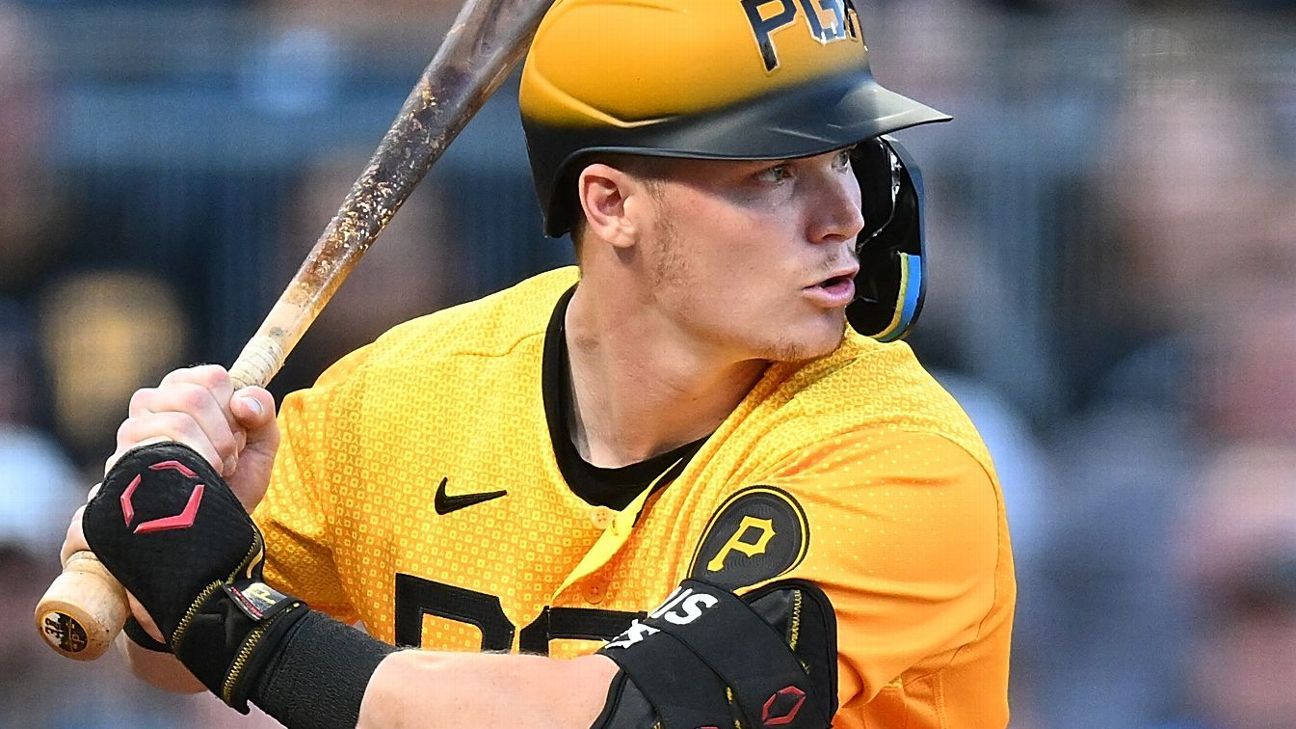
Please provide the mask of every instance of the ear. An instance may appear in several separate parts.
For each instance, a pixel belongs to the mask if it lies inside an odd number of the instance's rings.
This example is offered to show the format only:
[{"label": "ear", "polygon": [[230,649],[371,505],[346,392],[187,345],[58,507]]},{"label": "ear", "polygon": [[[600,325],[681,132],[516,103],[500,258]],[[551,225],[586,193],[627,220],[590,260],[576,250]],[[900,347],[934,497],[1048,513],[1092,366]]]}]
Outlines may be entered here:
[{"label": "ear", "polygon": [[587,231],[619,248],[629,248],[637,242],[642,223],[634,213],[638,208],[635,198],[646,192],[642,183],[623,170],[603,163],[593,163],[583,169],[578,179],[578,196],[585,216]]}]

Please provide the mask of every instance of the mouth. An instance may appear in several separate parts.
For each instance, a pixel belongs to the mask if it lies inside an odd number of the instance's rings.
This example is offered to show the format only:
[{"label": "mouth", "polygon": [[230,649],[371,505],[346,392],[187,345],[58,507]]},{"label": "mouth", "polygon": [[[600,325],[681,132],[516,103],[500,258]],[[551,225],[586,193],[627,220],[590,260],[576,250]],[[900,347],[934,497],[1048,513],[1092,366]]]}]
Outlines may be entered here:
[{"label": "mouth", "polygon": [[812,285],[805,287],[804,291],[813,299],[822,305],[830,307],[845,306],[853,300],[855,292],[854,278],[858,271],[858,267],[836,271],[828,277]]}]

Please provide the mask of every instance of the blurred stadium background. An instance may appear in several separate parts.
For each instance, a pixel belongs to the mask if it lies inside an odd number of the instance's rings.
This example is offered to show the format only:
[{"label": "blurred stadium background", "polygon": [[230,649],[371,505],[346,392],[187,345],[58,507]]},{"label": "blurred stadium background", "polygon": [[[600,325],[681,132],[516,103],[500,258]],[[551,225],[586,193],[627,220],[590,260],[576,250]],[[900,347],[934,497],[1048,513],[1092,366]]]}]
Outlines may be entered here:
[{"label": "blurred stadium background", "polygon": [[[881,82],[957,116],[955,123],[901,134],[923,165],[929,193],[930,301],[912,345],[977,420],[996,457],[1009,503],[1021,585],[1012,696],[1015,729],[1292,729],[1296,724],[1296,381],[1296,4],[1282,0],[1191,2],[1116,0],[866,0],[860,4]],[[458,4],[447,0],[171,0],[0,0],[0,618],[0,727],[54,729],[271,726],[265,716],[244,719],[203,697],[169,697],[133,684],[110,657],[91,667],[60,660],[37,643],[29,610],[57,568],[56,550],[69,514],[101,470],[131,391],[188,362],[230,362],[322,229],[433,51]],[[301,345],[273,388],[278,395],[309,383],[328,362],[400,320],[484,294],[569,259],[568,244],[542,239],[517,118],[514,80],[463,133]]]}]

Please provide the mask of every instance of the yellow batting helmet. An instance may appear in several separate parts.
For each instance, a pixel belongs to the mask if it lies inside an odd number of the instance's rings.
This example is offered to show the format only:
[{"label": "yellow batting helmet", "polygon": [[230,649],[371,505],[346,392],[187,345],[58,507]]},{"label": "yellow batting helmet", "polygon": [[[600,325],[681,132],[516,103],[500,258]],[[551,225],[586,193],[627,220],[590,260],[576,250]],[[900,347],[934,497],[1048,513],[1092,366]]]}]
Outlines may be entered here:
[{"label": "yellow batting helmet", "polygon": [[[522,72],[520,105],[534,180],[548,235],[558,237],[570,229],[574,213],[569,204],[580,161],[598,153],[623,153],[664,157],[749,160],[797,158],[855,145],[910,126],[948,120],[950,116],[881,87],[871,75],[868,51],[853,0],[556,0],[539,27]],[[879,258],[879,240],[892,249],[881,281],[857,280],[857,290],[882,295],[865,332],[885,339],[900,337],[921,306],[920,180],[903,153],[891,140],[879,140],[857,154],[869,229],[860,235],[861,260]],[[899,236],[877,228],[913,213],[899,224],[908,232]],[[869,200],[885,207],[869,211]]]}]

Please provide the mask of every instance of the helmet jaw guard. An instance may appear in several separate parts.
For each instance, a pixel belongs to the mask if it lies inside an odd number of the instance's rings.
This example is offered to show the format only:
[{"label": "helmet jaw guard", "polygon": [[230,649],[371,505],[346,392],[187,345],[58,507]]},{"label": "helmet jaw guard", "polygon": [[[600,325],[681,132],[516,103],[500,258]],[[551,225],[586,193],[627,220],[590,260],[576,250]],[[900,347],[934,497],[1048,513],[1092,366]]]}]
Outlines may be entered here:
[{"label": "helmet jaw guard", "polygon": [[855,279],[856,297],[846,308],[846,319],[856,331],[884,342],[901,339],[913,325],[921,311],[925,293],[926,269],[924,250],[923,185],[920,170],[907,151],[896,141],[888,137],[878,137],[861,143],[852,152],[852,165],[861,187],[865,227],[857,237],[856,248],[860,269]]}]

